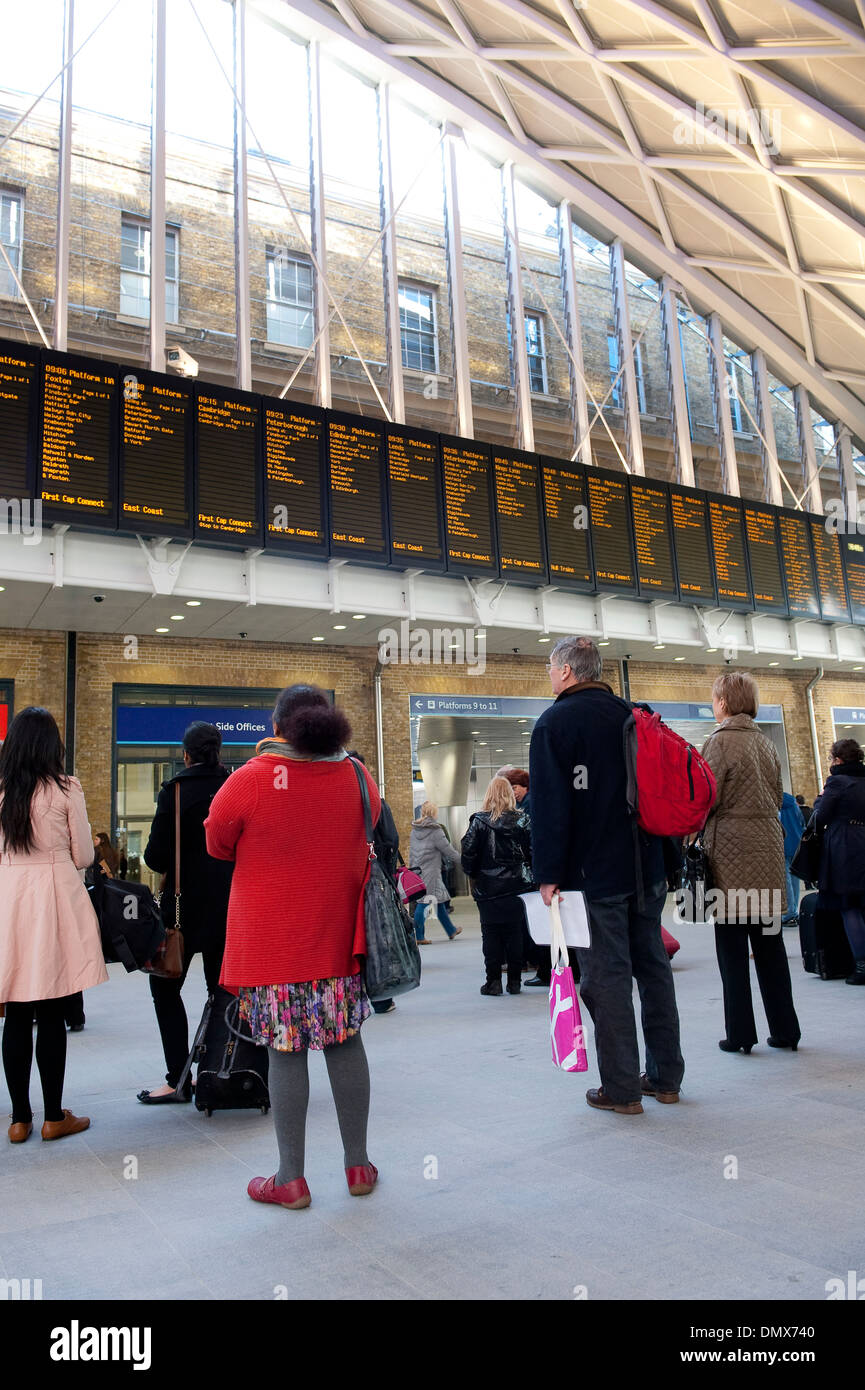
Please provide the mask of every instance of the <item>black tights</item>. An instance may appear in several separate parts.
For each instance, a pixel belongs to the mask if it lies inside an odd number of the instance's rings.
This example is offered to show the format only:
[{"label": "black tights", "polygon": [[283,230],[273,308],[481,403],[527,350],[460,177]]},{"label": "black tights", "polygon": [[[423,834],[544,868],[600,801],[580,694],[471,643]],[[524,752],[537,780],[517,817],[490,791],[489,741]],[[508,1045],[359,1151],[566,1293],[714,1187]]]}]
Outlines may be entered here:
[{"label": "black tights", "polygon": [[37,1025],[36,1060],[42,1086],[45,1121],[58,1121],[63,1119],[62,1097],[66,1058],[66,1030],[65,1013],[69,1000],[65,997],[32,1002],[6,1002],[2,1044],[2,1057],[6,1080],[12,1103],[12,1123],[30,1123],[33,1117],[29,1094],[33,1052],[33,1028],[34,1010]]}]

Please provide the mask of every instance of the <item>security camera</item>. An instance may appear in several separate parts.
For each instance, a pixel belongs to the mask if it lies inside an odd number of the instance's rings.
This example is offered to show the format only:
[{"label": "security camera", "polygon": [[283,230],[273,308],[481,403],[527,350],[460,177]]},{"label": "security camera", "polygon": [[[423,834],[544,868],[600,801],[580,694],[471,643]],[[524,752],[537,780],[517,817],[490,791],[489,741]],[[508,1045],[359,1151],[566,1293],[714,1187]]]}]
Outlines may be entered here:
[{"label": "security camera", "polygon": [[242,631],[238,633],[239,638],[243,639],[247,638],[248,634],[246,631]]},{"label": "security camera", "polygon": [[516,647],[512,649],[512,650],[514,654],[518,654],[520,650],[518,647]]},{"label": "security camera", "polygon": [[166,350],[166,362],[168,366],[173,368],[180,374],[188,378],[197,378],[199,371],[199,362],[178,345],[169,345]]},{"label": "security camera", "polygon": [[100,604],[105,601],[105,596],[102,594],[97,594],[93,595],[93,602]]}]

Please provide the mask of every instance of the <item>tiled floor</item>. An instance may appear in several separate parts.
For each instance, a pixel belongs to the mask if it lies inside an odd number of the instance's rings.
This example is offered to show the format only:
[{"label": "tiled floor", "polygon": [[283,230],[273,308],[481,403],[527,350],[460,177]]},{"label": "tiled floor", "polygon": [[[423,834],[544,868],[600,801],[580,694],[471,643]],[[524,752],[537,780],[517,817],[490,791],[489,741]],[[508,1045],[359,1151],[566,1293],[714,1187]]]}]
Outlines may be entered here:
[{"label": "tiled floor", "polygon": [[[588,1075],[560,1075],[550,1064],[546,991],[525,989],[520,997],[483,998],[479,932],[473,907],[463,903],[456,913],[466,930],[452,945],[439,935],[424,950],[424,986],[363,1028],[374,1085],[369,1150],[383,1177],[370,1199],[351,1199],[345,1189],[338,1132],[322,1059],[314,1057],[306,1165],[314,1205],[299,1214],[252,1204],[244,1192],[250,1176],[275,1171],[272,1123],[255,1112],[221,1113],[209,1120],[191,1107],[144,1108],[134,1100],[138,1088],[158,1083],[163,1069],[146,979],[113,966],[111,983],[88,993],[86,1031],[69,1037],[66,1104],[94,1121],[87,1134],[58,1143],[0,1147],[0,1277],[42,1279],[44,1298],[482,1298],[571,1299],[582,1286],[590,1299],[824,1299],[827,1279],[865,1268],[860,1169],[865,1131],[865,992],[803,974],[795,933],[785,933],[804,1039],[796,1056],[761,1045],[750,1057],[720,1054],[720,985],[709,928],[677,927],[683,946],[675,966],[687,1069],[682,1103],[672,1108],[647,1101],[643,1117],[619,1117],[589,1110],[583,1092],[597,1081],[591,1045]],[[197,964],[186,990],[193,1016],[203,1001],[203,979]]]}]

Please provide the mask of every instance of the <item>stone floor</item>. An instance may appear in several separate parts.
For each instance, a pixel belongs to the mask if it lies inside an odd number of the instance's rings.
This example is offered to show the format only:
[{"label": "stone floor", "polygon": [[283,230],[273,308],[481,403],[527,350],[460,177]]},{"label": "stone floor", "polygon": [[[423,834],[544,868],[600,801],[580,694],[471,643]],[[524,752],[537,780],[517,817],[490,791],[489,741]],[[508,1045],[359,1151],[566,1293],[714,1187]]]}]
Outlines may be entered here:
[{"label": "stone floor", "polygon": [[[255,1112],[220,1113],[209,1120],[190,1106],[148,1109],[135,1102],[135,1092],[160,1080],[163,1065],[146,980],[113,966],[111,983],[87,994],[87,1029],[70,1037],[65,1104],[93,1119],[87,1134],[44,1147],[36,1134],[25,1146],[0,1148],[0,1276],[43,1280],[43,1298],[212,1299],[334,1298],[351,1299],[826,1299],[826,1280],[865,1269],[860,1167],[865,1127],[865,992],[803,974],[795,932],[785,934],[804,1039],[797,1055],[760,1046],[751,1056],[721,1054],[720,984],[708,927],[675,928],[684,946],[674,962],[687,1068],[682,1103],[670,1108],[647,1100],[643,1117],[621,1117],[588,1109],[583,1092],[598,1081],[591,1044],[588,1075],[561,1074],[550,1064],[546,991],[525,989],[519,997],[483,998],[479,930],[474,906],[464,900],[456,910],[465,932],[451,945],[438,930],[424,953],[424,986],[363,1028],[373,1083],[369,1152],[383,1176],[369,1199],[350,1199],[345,1188],[338,1132],[322,1059],[313,1057],[306,1169],[314,1204],[299,1214],[250,1203],[244,1191],[250,1177],[275,1171],[272,1122]],[[197,962],[187,987],[190,1013],[196,1016],[205,992]],[[9,1101],[0,1085],[0,1114]]]}]

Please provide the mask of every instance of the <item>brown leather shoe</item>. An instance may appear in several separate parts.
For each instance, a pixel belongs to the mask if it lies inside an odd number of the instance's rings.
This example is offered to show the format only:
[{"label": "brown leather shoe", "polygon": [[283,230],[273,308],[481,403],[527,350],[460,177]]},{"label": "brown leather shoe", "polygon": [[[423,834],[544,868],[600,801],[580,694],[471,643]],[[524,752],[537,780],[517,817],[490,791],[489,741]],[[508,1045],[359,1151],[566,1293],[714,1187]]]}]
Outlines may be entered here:
[{"label": "brown leather shoe", "polygon": [[8,1136],[11,1143],[23,1143],[30,1137],[33,1127],[32,1121],[30,1122],[15,1122],[10,1125],[8,1131]]},{"label": "brown leather shoe", "polygon": [[50,1140],[55,1140],[85,1131],[90,1127],[90,1119],[86,1117],[77,1117],[68,1110],[64,1110],[64,1119],[60,1121],[47,1121],[43,1123],[41,1134],[43,1141]]},{"label": "brown leather shoe", "polygon": [[679,1099],[679,1092],[675,1091],[665,1091],[656,1089],[648,1079],[647,1074],[643,1073],[641,1076],[641,1088],[643,1095],[652,1096],[659,1102],[663,1104],[669,1104],[678,1103]]},{"label": "brown leather shoe", "polygon": [[605,1094],[602,1086],[598,1088],[589,1089],[586,1093],[586,1099],[589,1106],[622,1114],[630,1115],[643,1114],[642,1104],[638,1101],[627,1103],[621,1103],[615,1102]]}]

